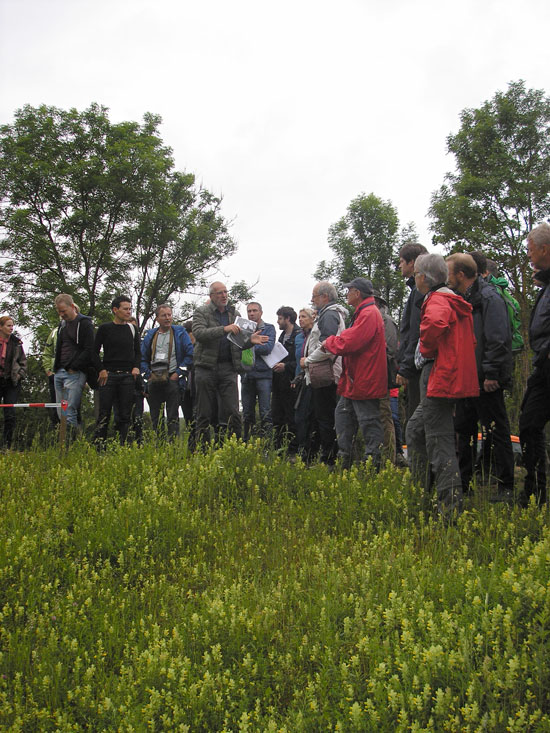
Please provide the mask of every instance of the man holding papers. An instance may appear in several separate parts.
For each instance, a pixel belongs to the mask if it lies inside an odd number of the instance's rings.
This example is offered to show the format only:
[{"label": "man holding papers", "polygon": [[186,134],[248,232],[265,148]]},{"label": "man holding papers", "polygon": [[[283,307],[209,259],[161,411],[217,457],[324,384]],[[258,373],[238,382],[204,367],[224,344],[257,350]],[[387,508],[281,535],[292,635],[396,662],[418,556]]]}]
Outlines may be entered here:
[{"label": "man holding papers", "polygon": [[[229,305],[227,288],[222,282],[214,282],[210,287],[210,302],[194,311],[192,332],[196,340],[194,355],[195,371],[197,432],[199,441],[206,441],[210,439],[210,427],[215,405],[217,405],[218,425],[221,431],[233,432],[240,436],[241,430],[241,422],[239,408],[237,376],[241,371],[242,350],[226,338],[230,334],[240,334],[240,329],[234,320],[240,316],[233,305]],[[259,330],[245,337],[243,348],[249,348],[254,345],[267,343],[269,338]]]}]

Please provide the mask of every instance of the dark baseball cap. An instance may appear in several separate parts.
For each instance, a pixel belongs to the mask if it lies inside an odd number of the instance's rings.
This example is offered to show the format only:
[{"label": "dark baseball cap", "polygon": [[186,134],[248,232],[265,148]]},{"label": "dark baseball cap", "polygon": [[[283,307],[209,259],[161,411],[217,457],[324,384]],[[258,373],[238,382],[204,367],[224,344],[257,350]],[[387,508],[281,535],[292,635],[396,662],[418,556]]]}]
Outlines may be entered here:
[{"label": "dark baseball cap", "polygon": [[373,285],[371,281],[365,278],[361,277],[354,278],[350,283],[343,284],[345,288],[355,288],[359,290],[366,295],[372,295],[374,291],[373,290]]}]

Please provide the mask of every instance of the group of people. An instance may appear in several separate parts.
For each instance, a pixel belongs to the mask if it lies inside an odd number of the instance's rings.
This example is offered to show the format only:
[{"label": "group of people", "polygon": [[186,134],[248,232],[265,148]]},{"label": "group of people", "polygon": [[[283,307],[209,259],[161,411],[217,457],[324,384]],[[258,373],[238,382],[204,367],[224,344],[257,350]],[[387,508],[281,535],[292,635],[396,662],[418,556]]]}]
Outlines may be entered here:
[{"label": "group of people", "polygon": [[[271,439],[291,456],[349,467],[355,458],[358,431],[362,435],[363,457],[378,467],[384,458],[405,465],[398,405],[399,387],[406,391],[406,439],[409,465],[416,479],[436,489],[439,512],[444,516],[459,511],[474,474],[497,482],[496,500],[514,500],[514,461],[503,391],[511,387],[514,350],[521,347],[521,334],[514,328],[517,306],[505,282],[482,252],[453,254],[446,258],[428,251],[420,244],[406,243],[400,250],[399,268],[410,289],[399,329],[390,316],[384,299],[368,279],[358,276],[346,284],[348,310],[339,303],[336,288],[329,282],[316,282],[309,305],[298,312],[286,305],[277,310],[278,339],[274,325],[264,322],[261,303],[248,302],[245,321],[229,301],[227,288],[220,281],[211,284],[207,303],[197,308],[187,326],[174,325],[171,305],[163,303],[156,310],[156,324],[141,341],[128,296],[117,296],[112,303],[113,320],[95,329],[90,318],[80,313],[70,294],[58,295],[54,303],[61,322],[48,339],[43,362],[57,401],[66,400],[67,423],[74,432],[79,429],[79,405],[86,380],[97,389],[98,405],[95,440],[99,448],[104,445],[112,412],[121,443],[126,442],[132,419],[139,425],[146,393],[154,428],[160,429],[166,409],[168,438],[178,435],[180,406],[193,426],[193,439],[199,445],[228,432],[248,438],[255,433]],[[543,428],[550,417],[550,224],[543,223],[528,234],[528,252],[541,288],[531,316],[529,336],[535,362],[521,409],[520,437],[526,474],[524,490],[519,500],[525,504],[533,493],[539,502],[546,501],[546,454]],[[0,317],[0,385],[3,402],[14,401],[26,366],[21,340],[13,334],[13,318]],[[11,444],[15,419],[13,410],[4,408],[4,443]],[[482,452],[478,457],[478,425],[483,435]],[[239,406],[239,377],[241,381],[242,417]]]}]

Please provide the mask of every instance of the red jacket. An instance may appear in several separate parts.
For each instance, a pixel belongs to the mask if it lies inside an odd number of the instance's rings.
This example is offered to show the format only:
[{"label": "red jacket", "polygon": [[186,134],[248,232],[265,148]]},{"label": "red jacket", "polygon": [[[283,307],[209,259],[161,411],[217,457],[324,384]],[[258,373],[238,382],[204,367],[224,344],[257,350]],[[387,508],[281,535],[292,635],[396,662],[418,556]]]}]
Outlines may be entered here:
[{"label": "red jacket", "polygon": [[422,305],[420,331],[420,352],[424,357],[435,360],[428,382],[427,396],[457,399],[479,396],[479,387],[475,354],[475,340],[471,305],[448,289],[444,288],[429,294]]},{"label": "red jacket", "polygon": [[338,383],[338,394],[350,399],[360,400],[381,398],[386,396],[388,392],[386,346],[383,320],[372,296],[362,301],[355,313],[352,325],[336,336],[329,336],[323,344],[327,351],[343,357],[342,374]]}]

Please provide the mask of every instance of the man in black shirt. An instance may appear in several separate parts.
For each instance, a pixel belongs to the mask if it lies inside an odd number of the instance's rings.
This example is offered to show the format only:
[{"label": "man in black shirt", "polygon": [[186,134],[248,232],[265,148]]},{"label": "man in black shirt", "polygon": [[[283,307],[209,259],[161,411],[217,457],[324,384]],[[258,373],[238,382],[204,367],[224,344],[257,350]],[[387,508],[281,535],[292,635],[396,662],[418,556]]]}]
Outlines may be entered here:
[{"label": "man in black shirt", "polygon": [[402,246],[399,253],[399,267],[410,291],[402,316],[400,327],[400,342],[397,355],[398,371],[396,378],[397,385],[406,387],[406,414],[407,420],[411,417],[420,402],[420,372],[416,369],[414,357],[420,334],[421,307],[425,296],[417,290],[414,277],[414,266],[417,257],[428,252],[422,244],[410,242]]},{"label": "man in black shirt", "polygon": [[285,439],[288,440],[288,450],[291,455],[295,455],[298,449],[294,413],[294,407],[297,396],[291,386],[291,382],[294,378],[296,371],[296,363],[295,344],[296,336],[300,330],[296,323],[297,315],[294,309],[288,306],[283,306],[277,310],[277,321],[281,334],[278,341],[287,349],[288,354],[282,361],[275,364],[273,368],[272,393],[272,399],[271,403],[275,442],[276,448],[281,448]]},{"label": "man in black shirt", "polygon": [[103,357],[99,374],[99,413],[96,425],[95,440],[98,445],[105,444],[112,407],[116,403],[116,414],[118,421],[116,427],[122,445],[126,440],[129,427],[135,389],[135,380],[140,377],[141,350],[139,333],[135,325],[129,323],[132,317],[130,299],[125,296],[118,296],[112,302],[113,321],[99,326],[95,339],[95,351],[97,355],[103,350]]}]

